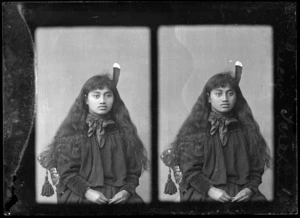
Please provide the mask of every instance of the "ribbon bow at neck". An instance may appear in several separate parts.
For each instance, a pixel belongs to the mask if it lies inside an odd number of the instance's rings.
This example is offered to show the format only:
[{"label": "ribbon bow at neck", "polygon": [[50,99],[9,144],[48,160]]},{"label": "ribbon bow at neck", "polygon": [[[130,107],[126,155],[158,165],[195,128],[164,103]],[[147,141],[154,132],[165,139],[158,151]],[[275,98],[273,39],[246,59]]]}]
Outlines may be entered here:
[{"label": "ribbon bow at neck", "polygon": [[86,121],[86,122],[88,125],[88,137],[91,137],[95,132],[96,134],[98,143],[101,149],[104,146],[105,142],[105,138],[104,136],[105,132],[105,128],[106,126],[111,124],[115,124],[116,123],[112,120],[104,120],[104,119],[93,114],[88,114]]},{"label": "ribbon bow at neck", "polygon": [[219,130],[219,134],[222,145],[224,146],[227,144],[228,138],[227,131],[228,133],[228,125],[230,124],[239,121],[235,118],[231,117],[230,116],[226,117],[214,111],[212,111],[209,116],[208,121],[209,121],[211,125],[210,134],[213,135]]}]

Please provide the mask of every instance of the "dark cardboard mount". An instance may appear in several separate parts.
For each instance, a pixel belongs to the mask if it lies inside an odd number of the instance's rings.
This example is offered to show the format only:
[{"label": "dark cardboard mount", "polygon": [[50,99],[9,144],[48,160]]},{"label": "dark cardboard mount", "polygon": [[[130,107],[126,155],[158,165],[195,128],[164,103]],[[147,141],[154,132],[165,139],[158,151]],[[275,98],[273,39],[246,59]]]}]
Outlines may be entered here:
[{"label": "dark cardboard mount", "polygon": [[[4,156],[3,160],[4,174],[3,183],[4,215],[122,215],[163,215],[174,214],[178,215],[239,214],[298,214],[298,190],[296,124],[296,82],[297,78],[296,71],[296,2],[172,2],[99,2],[29,3],[7,2],[2,4],[3,20],[3,106],[3,146]],[[164,25],[263,25],[272,26],[273,32],[274,94],[274,197],[274,201],[263,204],[257,203],[234,204],[202,203],[193,204],[158,202],[157,164],[156,160],[160,158],[153,152],[152,159],[152,203],[144,205],[99,206],[91,205],[58,205],[36,204],[35,199],[35,97],[34,34],[37,27],[104,26],[126,26],[149,27],[151,31],[151,64],[152,102],[157,103],[156,97],[159,93],[158,86],[158,44],[157,33],[159,26]],[[152,133],[152,147],[155,152],[157,148],[158,134],[156,130],[158,123],[158,104],[152,104]]]}]

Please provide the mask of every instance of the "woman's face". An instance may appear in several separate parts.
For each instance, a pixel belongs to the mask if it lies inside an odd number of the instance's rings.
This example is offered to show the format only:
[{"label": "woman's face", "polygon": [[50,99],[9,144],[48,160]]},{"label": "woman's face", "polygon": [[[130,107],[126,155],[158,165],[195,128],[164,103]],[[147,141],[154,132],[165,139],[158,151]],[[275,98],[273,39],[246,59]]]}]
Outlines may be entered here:
[{"label": "woman's face", "polygon": [[220,113],[226,113],[230,112],[233,108],[236,102],[236,93],[234,89],[231,86],[227,85],[225,87],[221,87],[213,89],[209,94],[208,102],[209,101],[210,102],[213,109]]},{"label": "woman's face", "polygon": [[103,89],[97,89],[89,92],[86,100],[86,104],[88,104],[89,108],[90,111],[96,114],[101,115],[107,114],[112,108],[114,100],[114,96],[112,91],[105,86]]}]

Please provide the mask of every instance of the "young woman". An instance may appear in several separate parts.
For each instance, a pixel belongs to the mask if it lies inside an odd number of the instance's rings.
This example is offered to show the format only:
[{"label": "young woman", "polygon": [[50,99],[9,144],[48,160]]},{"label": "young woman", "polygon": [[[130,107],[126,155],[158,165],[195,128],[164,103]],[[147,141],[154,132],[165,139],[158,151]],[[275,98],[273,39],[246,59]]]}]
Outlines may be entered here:
[{"label": "young woman", "polygon": [[115,64],[112,79],[110,75],[97,75],[87,80],[70,110],[67,116],[58,129],[52,142],[48,147],[38,158],[39,161],[44,168],[50,170],[53,182],[56,186],[58,203],[95,203],[100,204],[137,203],[143,202],[142,198],[134,191],[139,184],[139,178],[144,170],[148,168],[148,160],[145,148],[137,133],[137,129],[132,122],[128,111],[120,96],[116,87],[118,82],[120,68],[118,64]]},{"label": "young woman", "polygon": [[181,201],[207,201],[230,202],[239,202],[251,200],[255,201],[266,200],[265,196],[260,192],[258,188],[262,181],[262,176],[266,167],[270,167],[270,158],[269,149],[252,114],[251,110],[240,89],[239,82],[242,70],[242,65],[238,62],[236,65],[236,75],[229,72],[220,73],[213,76],[208,80],[204,87],[202,92],[189,115],[181,127],[170,149],[166,150],[161,157],[164,163],[175,170],[176,166],[175,177],[179,185]]}]

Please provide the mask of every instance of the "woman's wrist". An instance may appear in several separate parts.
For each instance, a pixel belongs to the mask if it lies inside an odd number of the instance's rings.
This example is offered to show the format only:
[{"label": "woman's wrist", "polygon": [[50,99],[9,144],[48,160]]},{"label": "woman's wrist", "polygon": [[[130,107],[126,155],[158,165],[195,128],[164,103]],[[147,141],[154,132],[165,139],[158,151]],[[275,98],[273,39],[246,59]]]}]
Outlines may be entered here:
[{"label": "woman's wrist", "polygon": [[90,193],[88,193],[90,189],[91,191],[91,188],[89,187],[85,190],[84,195],[84,197],[87,198],[87,195]]},{"label": "woman's wrist", "polygon": [[207,196],[210,196],[210,192],[215,188],[212,184],[208,189],[207,194]]}]

